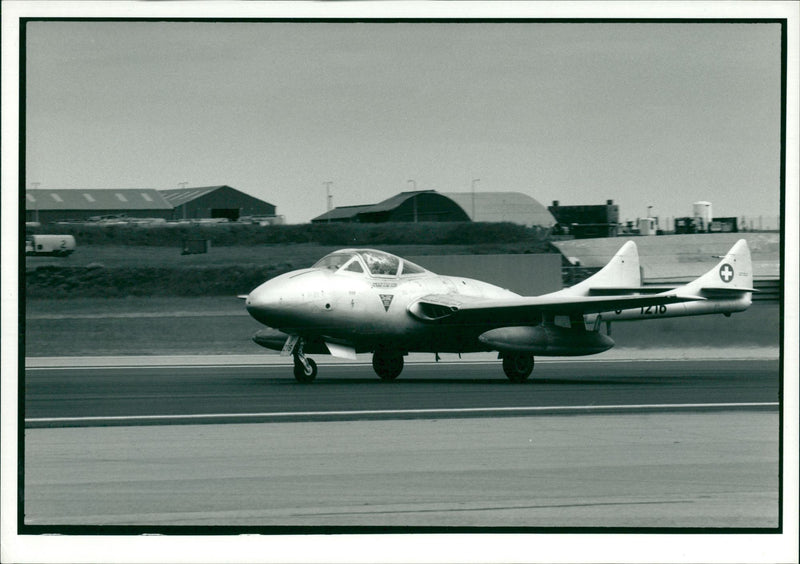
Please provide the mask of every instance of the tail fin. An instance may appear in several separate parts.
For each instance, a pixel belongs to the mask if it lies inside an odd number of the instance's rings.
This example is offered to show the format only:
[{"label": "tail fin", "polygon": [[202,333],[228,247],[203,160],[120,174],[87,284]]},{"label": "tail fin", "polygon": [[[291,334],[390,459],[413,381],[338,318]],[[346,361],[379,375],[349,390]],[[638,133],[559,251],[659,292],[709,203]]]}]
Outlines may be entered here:
[{"label": "tail fin", "polygon": [[601,321],[626,321],[712,314],[722,314],[729,316],[733,313],[744,311],[752,304],[753,280],[751,257],[746,240],[742,239],[733,246],[718,264],[701,276],[685,285],[665,291],[663,295],[676,295],[687,300],[683,303],[669,304],[656,308],[646,307],[605,312],[595,318],[585,317],[585,323],[597,325]]},{"label": "tail fin", "polygon": [[677,289],[679,294],[693,294],[711,298],[716,297],[734,297],[745,293],[754,292],[753,283],[752,263],[749,248],[745,239],[740,239],[728,252],[715,267],[691,282]]},{"label": "tail fin", "polygon": [[614,256],[601,270],[585,280],[573,286],[560,291],[555,294],[567,296],[586,296],[597,293],[596,291],[635,288],[641,287],[641,278],[637,245],[632,241],[628,241],[620,248]]}]

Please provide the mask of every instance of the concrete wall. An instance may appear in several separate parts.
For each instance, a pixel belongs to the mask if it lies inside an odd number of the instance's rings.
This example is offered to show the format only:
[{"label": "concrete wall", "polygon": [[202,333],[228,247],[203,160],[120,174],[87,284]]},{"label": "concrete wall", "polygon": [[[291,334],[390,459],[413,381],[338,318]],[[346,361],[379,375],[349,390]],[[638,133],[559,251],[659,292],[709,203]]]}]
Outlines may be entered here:
[{"label": "concrete wall", "polygon": [[405,257],[411,261],[438,274],[457,276],[481,280],[510,290],[523,295],[538,295],[562,289],[561,256],[554,253],[550,254],[475,255],[444,255]]},{"label": "concrete wall", "polygon": [[553,244],[567,257],[578,259],[583,267],[603,267],[627,240],[632,240],[636,243],[645,281],[670,283],[690,280],[704,273],[719,261],[719,256],[724,255],[739,239],[746,238],[751,254],[754,278],[778,278],[780,271],[780,235],[776,233],[747,233],[696,234],[643,237],[624,237],[560,241]]}]

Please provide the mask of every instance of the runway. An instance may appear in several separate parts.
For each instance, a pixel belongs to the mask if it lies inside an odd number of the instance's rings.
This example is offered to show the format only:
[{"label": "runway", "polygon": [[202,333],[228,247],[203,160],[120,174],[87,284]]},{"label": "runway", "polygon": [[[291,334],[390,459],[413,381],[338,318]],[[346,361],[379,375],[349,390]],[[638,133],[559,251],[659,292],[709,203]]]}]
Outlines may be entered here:
[{"label": "runway", "polygon": [[444,417],[464,417],[608,411],[612,412],[725,407],[775,407],[778,400],[778,362],[769,360],[657,361],[539,361],[530,382],[516,386],[506,379],[498,362],[409,363],[397,381],[381,382],[367,364],[322,364],[317,380],[311,385],[299,385],[292,376],[290,364],[263,366],[242,365],[39,368],[26,370],[25,417],[27,427],[47,426],[212,423]]},{"label": "runway", "polygon": [[778,362],[758,361],[624,362],[541,362],[536,369],[536,380],[522,386],[508,383],[496,363],[409,364],[399,380],[388,384],[377,379],[367,365],[324,364],[314,385],[297,385],[288,366],[111,367],[30,369],[27,374],[24,476],[25,525],[38,532],[62,532],[64,527],[120,527],[124,530],[161,532],[164,527],[208,527],[269,533],[434,530],[530,531],[541,530],[737,529],[770,530],[778,525]]}]

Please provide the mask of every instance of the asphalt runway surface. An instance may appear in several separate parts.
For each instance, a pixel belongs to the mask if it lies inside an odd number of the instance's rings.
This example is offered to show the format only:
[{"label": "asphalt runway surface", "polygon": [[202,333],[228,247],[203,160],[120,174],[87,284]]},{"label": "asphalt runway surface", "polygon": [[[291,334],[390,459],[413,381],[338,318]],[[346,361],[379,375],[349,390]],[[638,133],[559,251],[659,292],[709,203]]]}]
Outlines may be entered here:
[{"label": "asphalt runway surface", "polygon": [[526,409],[541,413],[546,408],[567,412],[571,408],[622,410],[683,408],[737,405],[774,406],[778,399],[778,361],[769,360],[659,361],[539,361],[529,382],[518,386],[506,380],[499,362],[408,363],[397,381],[383,383],[366,364],[321,364],[316,381],[307,386],[294,381],[290,360],[284,365],[257,366],[248,365],[37,368],[26,371],[25,408],[26,427],[49,426],[267,421],[459,416],[520,415]]},{"label": "asphalt runway surface", "polygon": [[160,527],[208,527],[272,533],[449,530],[511,531],[597,529],[773,530],[779,524],[779,367],[776,360],[658,362],[540,362],[533,380],[521,386],[507,382],[498,363],[410,363],[397,382],[381,382],[367,365],[321,364],[317,381],[308,386],[295,383],[289,366],[160,366],[29,369],[26,375],[24,484],[25,524],[56,533],[66,526],[117,526],[158,532]]}]

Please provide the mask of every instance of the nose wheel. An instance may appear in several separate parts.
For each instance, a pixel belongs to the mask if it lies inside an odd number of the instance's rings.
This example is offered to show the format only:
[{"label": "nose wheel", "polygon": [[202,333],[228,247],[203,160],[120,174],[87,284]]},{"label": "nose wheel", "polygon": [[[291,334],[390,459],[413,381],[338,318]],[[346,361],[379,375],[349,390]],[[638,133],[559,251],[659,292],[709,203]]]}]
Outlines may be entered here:
[{"label": "nose wheel", "polygon": [[310,383],[315,379],[317,372],[317,366],[314,360],[309,358],[305,358],[305,363],[301,360],[295,357],[294,366],[294,376],[297,381],[303,383]]},{"label": "nose wheel", "polygon": [[313,359],[306,357],[303,351],[303,344],[301,339],[293,352],[294,362],[294,376],[297,381],[301,383],[309,383],[313,381],[317,374],[317,367],[316,363]]}]

